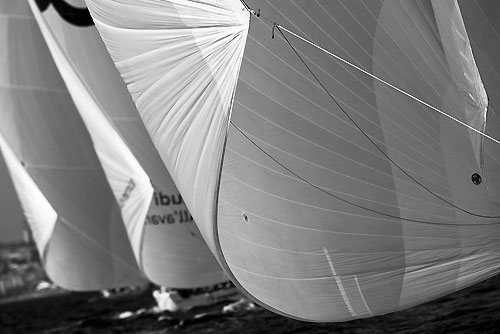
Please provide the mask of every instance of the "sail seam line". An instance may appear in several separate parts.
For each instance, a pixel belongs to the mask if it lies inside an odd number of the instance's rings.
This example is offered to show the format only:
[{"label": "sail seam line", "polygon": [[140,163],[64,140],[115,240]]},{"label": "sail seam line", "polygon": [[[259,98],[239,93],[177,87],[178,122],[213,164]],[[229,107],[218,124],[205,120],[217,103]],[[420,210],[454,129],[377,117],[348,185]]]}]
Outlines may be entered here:
[{"label": "sail seam line", "polygon": [[[340,139],[346,141],[360,149],[365,151],[370,154],[379,158],[380,156],[365,146],[357,143],[344,136],[342,136],[332,131],[323,125],[319,124],[312,120],[297,112],[285,105],[277,101],[266,93],[250,83],[246,82],[244,79],[240,79],[242,83],[244,83],[273,102],[277,104],[311,124],[327,132]],[[419,165],[428,170],[433,174],[438,174],[439,177],[444,177],[439,175],[435,168],[428,167],[414,159],[411,154],[398,150],[394,149],[395,152],[410,160],[412,160],[414,164]],[[311,142],[311,141],[284,127],[279,125],[246,106],[239,101],[238,103],[265,120],[287,131],[300,138]],[[429,161],[433,164],[438,165],[438,162],[425,154],[421,150],[416,147],[411,147],[415,152]],[[342,119],[342,123],[343,121],[355,130],[359,130],[353,124]],[[292,91],[296,94],[308,101],[308,98],[301,95],[293,90]],[[330,151],[332,151],[315,142],[312,143]],[[437,154],[435,148],[431,148],[433,152]],[[399,142],[403,142],[393,135],[392,135]],[[281,84],[285,87],[289,87],[283,83]],[[329,111],[328,115],[333,115]]]},{"label": "sail seam line", "polygon": [[[328,230],[303,226],[293,225],[280,220],[274,219],[264,216],[260,215],[255,212],[246,210],[231,203],[226,200],[220,199],[224,202],[229,205],[242,211],[246,211],[247,213],[251,214],[256,217],[260,218],[268,222],[286,226],[291,228],[317,232],[336,234],[352,235],[372,237],[396,238],[400,238],[400,235],[392,235],[370,234],[350,232],[344,232],[332,230]],[[406,236],[404,240],[413,239],[418,239],[423,238],[428,240],[431,239],[456,240],[460,240],[459,238],[445,237],[416,236],[410,237]],[[383,221],[381,218],[373,217],[369,217],[372,221],[379,220],[383,222],[390,223],[392,222],[388,220]],[[339,211],[335,211],[323,208],[319,208],[320,210],[329,211],[335,213],[340,213]],[[442,224],[438,225],[436,222],[437,227],[443,227],[448,225]],[[349,214],[356,217],[367,218],[359,215]],[[304,203],[296,202],[298,204],[302,204]],[[269,194],[273,197],[275,195]],[[397,220],[395,223],[399,223]]]},{"label": "sail seam line", "polygon": [[364,69],[354,64],[330,51],[297,34],[278,24],[276,24],[276,29],[285,31],[299,39],[314,47],[336,59],[346,64],[370,77],[391,88],[425,106],[437,112],[466,127],[470,130],[475,132],[482,136],[491,140],[500,145],[500,140],[498,140],[458,119],[448,114],[441,110],[409,93],[386,81],[378,77]]},{"label": "sail seam line", "polygon": [[[221,227],[220,232],[225,234],[244,243],[250,244],[260,248],[264,248],[278,252],[290,253],[304,255],[318,255],[318,251],[315,250],[311,251],[306,251],[291,249],[273,247],[265,244],[261,244],[245,238],[233,233],[227,228]],[[430,250],[412,250],[390,251],[380,251],[372,250],[368,252],[355,252],[356,256],[361,255],[361,256],[372,255],[399,255],[403,254],[408,255],[413,255],[430,251],[457,251],[461,252],[468,249],[476,249],[473,247],[467,247],[459,246],[457,247],[448,247],[434,248]],[[304,229],[322,233],[338,234],[351,236],[354,235],[359,236],[393,238],[401,238],[400,236],[394,235],[374,235],[345,232],[338,232],[325,230],[311,229],[304,228]],[[444,240],[451,240],[449,241],[461,240],[457,238],[421,237],[406,237],[405,240],[412,239],[437,239],[436,242]],[[337,252],[336,255],[347,257],[355,253],[348,252]],[[275,222],[265,218],[261,219]],[[287,227],[295,227],[292,225],[287,225]],[[492,240],[496,240],[493,237]]]},{"label": "sail seam line", "polygon": [[[286,84],[281,83],[293,91],[297,95],[302,97],[310,102],[333,117],[355,128],[355,126],[332,113],[327,109],[304,96]],[[341,83],[343,82],[336,80],[342,88],[356,96],[359,100],[366,104],[369,107],[373,108],[366,100],[351,89],[350,89]],[[299,75],[315,86],[321,89],[321,86],[294,68],[290,64],[284,63],[286,65],[292,70]],[[438,154],[436,148],[432,146],[425,144],[419,137],[414,135],[410,133],[411,136],[417,141],[421,142],[423,146],[428,148],[437,154]],[[282,60],[273,53],[273,52],[268,49],[257,40],[251,36],[250,37],[253,42],[257,43],[258,45],[274,55],[278,60]],[[385,117],[385,119],[393,124],[397,127],[400,128],[397,122],[394,122],[391,118]],[[248,61],[254,66],[256,66],[261,70],[263,69],[249,59]],[[389,104],[389,109],[396,111],[396,107]],[[434,140],[423,132],[422,136],[423,135],[432,140]],[[365,119],[373,124],[368,118],[364,117]],[[424,121],[425,126],[429,127],[429,125]],[[421,127],[415,126],[419,131],[420,128]],[[269,72],[268,75],[273,76]],[[435,130],[431,128],[432,132]],[[326,74],[329,73],[322,71]],[[398,101],[402,101],[399,98]]]},{"label": "sail seam line", "polygon": [[134,267],[134,266],[130,264],[121,257],[114,252],[104,246],[100,244],[92,238],[86,233],[72,224],[62,216],[58,216],[58,219],[70,229],[77,233],[96,247],[102,251],[107,254],[128,269],[136,273],[138,272],[138,267]]},{"label": "sail seam line", "polygon": [[[235,102],[242,107],[253,113],[257,116],[268,122],[272,126],[280,129],[309,144],[313,145],[326,151],[331,155],[336,156],[349,161],[357,165],[374,171],[381,174],[388,176],[394,176],[384,171],[377,170],[373,167],[359,161],[357,161],[343,154],[337,152],[330,148],[326,147],[291,130],[280,125],[256,112],[245,105],[241,103]],[[263,140],[254,136],[255,138],[274,149],[278,150],[301,160],[308,161],[301,158]],[[353,145],[360,148],[360,146],[349,140],[345,138],[341,137],[340,138]],[[383,158],[376,154],[371,151],[365,150],[369,153],[378,158]],[[435,186],[437,186],[445,190],[445,191],[449,189],[439,184]],[[431,172],[439,177],[445,177],[436,172],[432,171]],[[406,180],[399,179],[407,184],[413,184]],[[423,178],[428,179],[428,177],[418,174]],[[432,162],[436,162],[436,160],[428,159]],[[395,150],[398,154],[402,152]],[[307,161],[311,163],[313,162]]]},{"label": "sail seam line", "polygon": [[[251,142],[255,147],[280,166],[301,180],[305,183],[326,194],[343,202],[351,205],[358,208],[387,217],[398,219],[404,221],[426,224],[432,225],[451,226],[482,226],[499,225],[500,222],[490,222],[469,224],[453,223],[441,223],[403,217],[394,215],[376,210],[350,201],[340,196],[338,196],[325,190],[313,183],[307,180],[296,173],[275,158],[256,143],[246,134],[237,126],[231,121],[230,123],[239,131],[241,135]],[[470,213],[470,214],[484,218],[500,218],[500,217],[481,216]],[[448,203],[443,198],[442,200]],[[425,190],[428,189],[423,186]]]},{"label": "sail seam line", "polygon": [[[344,177],[349,179],[382,191],[391,191],[391,189],[362,180],[356,179],[356,178],[316,164],[291,154],[289,152],[283,151],[266,142],[263,143],[267,144],[277,150],[307,163],[313,166],[341,177]],[[227,149],[233,154],[247,161],[251,164],[256,165],[272,172],[296,181],[303,181],[303,180],[267,166],[250,159],[231,149]],[[364,200],[372,203],[391,206],[390,204],[365,198],[355,195],[343,192],[338,190],[323,186],[317,186],[326,191],[338,193],[339,195],[348,196],[360,200]],[[449,209],[449,207],[444,204],[439,204],[435,202],[431,202],[408,194],[401,194],[406,198],[411,198],[412,200],[425,202],[426,204],[440,208],[444,208]],[[405,210],[413,212],[420,212],[417,210],[404,207]],[[413,186],[414,184],[404,180],[400,180]],[[434,215],[438,217],[446,217],[441,215]],[[393,204],[392,207],[396,207]]]}]

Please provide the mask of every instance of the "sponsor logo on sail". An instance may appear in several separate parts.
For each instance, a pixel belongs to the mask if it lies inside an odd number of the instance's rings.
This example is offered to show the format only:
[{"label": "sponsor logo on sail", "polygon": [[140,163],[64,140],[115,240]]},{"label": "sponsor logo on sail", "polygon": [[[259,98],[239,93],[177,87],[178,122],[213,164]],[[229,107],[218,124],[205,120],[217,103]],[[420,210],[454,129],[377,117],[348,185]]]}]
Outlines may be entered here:
[{"label": "sponsor logo on sail", "polygon": [[119,203],[120,207],[124,207],[123,206],[128,199],[129,199],[133,190],[135,189],[136,185],[133,179],[129,179],[129,180],[119,200]]},{"label": "sponsor logo on sail", "polygon": [[170,194],[170,195],[155,191],[153,195],[154,202],[156,206],[163,206],[176,205],[183,204],[183,200],[180,194]]},{"label": "sponsor logo on sail", "polygon": [[193,222],[193,218],[187,209],[183,210],[173,210],[172,213],[164,214],[156,214],[148,215],[145,221],[145,225],[169,225],[179,223],[189,223]]},{"label": "sponsor logo on sail", "polygon": [[63,0],[35,0],[36,3],[41,12],[44,12],[51,4],[61,17],[67,22],[73,25],[85,27],[86,26],[90,26],[94,24],[90,13],[87,8],[77,7],[70,4]]},{"label": "sponsor logo on sail", "polygon": [[[182,197],[179,193],[170,194],[159,191],[155,191],[153,195],[153,202],[156,207],[161,211],[168,211],[170,213],[150,214],[146,217],[145,224],[148,225],[169,225],[179,223],[188,223],[193,222],[193,218],[187,209],[183,206],[177,209],[175,207],[184,204]],[[169,207],[168,209],[164,207]]]}]

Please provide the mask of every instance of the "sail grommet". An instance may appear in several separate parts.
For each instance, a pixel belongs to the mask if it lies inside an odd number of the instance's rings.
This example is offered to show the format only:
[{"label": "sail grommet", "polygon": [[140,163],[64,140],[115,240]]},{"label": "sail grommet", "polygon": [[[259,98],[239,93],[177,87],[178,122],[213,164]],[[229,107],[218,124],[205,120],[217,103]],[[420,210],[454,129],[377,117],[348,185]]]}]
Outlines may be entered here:
[{"label": "sail grommet", "polygon": [[247,223],[248,223],[248,219],[249,220],[247,215],[245,214],[247,213],[242,213],[243,220]]},{"label": "sail grommet", "polygon": [[481,177],[478,173],[473,173],[475,174],[472,174],[471,178],[472,182],[476,185],[478,185],[482,182],[482,178]]}]

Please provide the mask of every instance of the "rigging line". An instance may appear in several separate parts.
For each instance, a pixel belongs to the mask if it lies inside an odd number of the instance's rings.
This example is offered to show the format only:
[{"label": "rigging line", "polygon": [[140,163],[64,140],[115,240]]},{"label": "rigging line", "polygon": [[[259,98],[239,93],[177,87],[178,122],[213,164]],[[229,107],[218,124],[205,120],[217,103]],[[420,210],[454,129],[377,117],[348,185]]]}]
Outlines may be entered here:
[{"label": "rigging line", "polygon": [[362,68],[335,54],[310,41],[303,37],[276,23],[275,22],[273,28],[276,27],[280,32],[287,42],[291,45],[283,34],[282,30],[285,31],[299,39],[316,48],[326,53],[332,57],[346,64],[383,84],[414,100],[450,119],[475,132],[486,138],[487,138],[500,145],[500,141],[494,138],[485,133],[478,130],[464,122],[448,114],[428,103],[382,79],[376,76]]},{"label": "rigging line", "polygon": [[251,10],[246,1],[244,0],[240,0],[240,1],[247,11],[251,12]]},{"label": "rigging line", "polygon": [[248,5],[245,0],[240,0],[240,1],[243,5],[247,11],[251,13],[252,11],[252,10]]},{"label": "rigging line", "polygon": [[258,11],[253,10],[246,2],[245,0],[240,0],[240,1],[248,12],[252,15],[254,15],[258,17],[260,17],[260,9],[258,9]]},{"label": "rigging line", "polygon": [[[478,214],[465,209],[458,206],[445,199],[434,192],[412,176],[405,170],[400,166],[385,152],[375,142],[356,122],[347,112],[332,94],[328,90],[321,81],[314,73],[291,43],[286,37],[281,30],[281,26],[275,23],[275,27],[280,33],[284,39],[290,47],[309,72],[338,107],[344,114],[355,126],[372,144],[381,154],[403,173],[409,178],[422,188],[437,198],[451,206],[461,211],[470,215],[479,217],[484,218],[500,218],[500,216],[494,216]],[[409,94],[405,93],[406,94],[410,96]],[[370,75],[374,77],[376,76]]]},{"label": "rigging line", "polygon": [[[282,163],[261,147],[233,122],[231,120],[229,124],[233,125],[236,130],[251,143],[260,151],[277,164],[303,182],[324,193],[332,197],[345,203],[364,210],[387,217],[405,221],[425,224],[429,225],[446,226],[483,226],[500,225],[500,222],[482,223],[469,224],[453,223],[440,223],[422,220],[407,218],[386,213],[373,209],[364,206],[350,201],[346,199],[332,193],[318,186],[302,177],[287,167]],[[496,217],[490,217],[493,218],[498,218]]]}]

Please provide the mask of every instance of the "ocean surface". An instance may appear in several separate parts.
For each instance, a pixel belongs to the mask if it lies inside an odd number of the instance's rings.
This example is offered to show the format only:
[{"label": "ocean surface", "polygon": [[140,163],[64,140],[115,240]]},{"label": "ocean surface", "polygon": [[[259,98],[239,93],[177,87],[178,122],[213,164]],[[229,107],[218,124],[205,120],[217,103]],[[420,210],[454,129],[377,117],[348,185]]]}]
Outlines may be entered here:
[{"label": "ocean surface", "polygon": [[155,312],[153,299],[149,291],[106,299],[95,293],[68,293],[4,302],[0,301],[0,333],[74,334],[123,333],[145,334],[160,333],[240,333],[309,333],[313,334],[328,333],[352,334],[379,333],[500,333],[500,277],[498,276],[461,291],[432,302],[403,311],[373,318],[341,323],[320,324],[297,321],[274,314],[259,307],[227,313],[222,313],[223,303],[181,315],[174,315],[167,312]]}]

